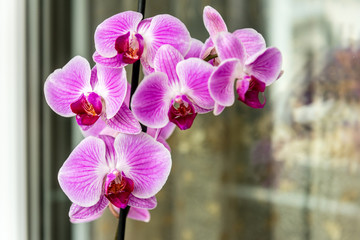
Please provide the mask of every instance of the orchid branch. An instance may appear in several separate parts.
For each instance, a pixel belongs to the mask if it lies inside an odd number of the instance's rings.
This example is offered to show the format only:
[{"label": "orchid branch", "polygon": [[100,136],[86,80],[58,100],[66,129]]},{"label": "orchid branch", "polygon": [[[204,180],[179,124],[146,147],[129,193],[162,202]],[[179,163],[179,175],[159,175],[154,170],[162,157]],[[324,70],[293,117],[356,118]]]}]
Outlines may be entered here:
[{"label": "orchid branch", "polygon": [[[130,99],[131,99],[136,90],[139,83],[140,63],[140,59],[133,64],[132,74],[131,85],[131,92]],[[138,3],[138,12],[140,12],[144,19],[145,12],[145,8],[146,0],[139,0]],[[142,131],[145,132],[147,131],[147,127],[141,124]]]},{"label": "orchid branch", "polygon": [[[128,206],[124,209],[120,208],[119,220],[117,232],[116,237],[117,240],[124,240],[125,234],[126,221],[128,213],[130,209],[130,206]],[[140,59],[133,64],[132,76],[131,83],[131,88],[130,99],[131,99],[137,88],[139,83],[140,63]],[[139,0],[138,3],[138,10],[142,15],[144,18],[146,0]],[[143,133],[144,131],[145,133],[147,129],[146,126],[141,125]]]}]

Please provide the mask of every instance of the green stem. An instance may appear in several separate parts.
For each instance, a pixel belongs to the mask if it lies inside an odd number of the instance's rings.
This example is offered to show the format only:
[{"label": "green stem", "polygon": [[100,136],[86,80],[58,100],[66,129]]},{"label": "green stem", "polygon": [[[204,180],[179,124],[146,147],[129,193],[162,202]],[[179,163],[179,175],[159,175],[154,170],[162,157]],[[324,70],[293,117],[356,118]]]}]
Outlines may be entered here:
[{"label": "green stem", "polygon": [[209,55],[203,60],[207,62],[218,57],[218,55],[216,54],[212,55]]}]

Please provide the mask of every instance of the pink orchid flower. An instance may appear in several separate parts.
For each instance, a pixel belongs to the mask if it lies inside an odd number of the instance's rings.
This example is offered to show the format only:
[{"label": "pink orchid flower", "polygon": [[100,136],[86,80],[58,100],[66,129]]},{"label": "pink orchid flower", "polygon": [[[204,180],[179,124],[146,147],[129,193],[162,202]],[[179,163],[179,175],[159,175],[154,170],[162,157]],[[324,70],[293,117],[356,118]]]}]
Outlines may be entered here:
[{"label": "pink orchid flower", "polygon": [[265,91],[265,87],[269,85],[279,78],[281,71],[282,59],[280,51],[276,48],[266,48],[265,40],[258,32],[251,28],[237,30],[233,33],[229,33],[226,25],[220,14],[213,7],[205,6],[203,16],[204,24],[210,36],[204,45],[200,54],[201,58],[205,59],[211,56],[215,57],[209,61],[215,66],[219,66],[212,76],[209,81],[209,90],[211,95],[215,101],[214,114],[219,115],[226,106],[231,106],[234,102],[233,88],[235,79],[237,79],[236,86],[236,90],[239,95],[238,99],[247,105],[254,108],[262,108],[265,104],[266,98],[262,104],[257,96]]},{"label": "pink orchid flower", "polygon": [[236,36],[230,33],[222,32],[217,34],[215,40],[215,44],[218,56],[221,62],[217,69],[214,71],[209,80],[209,90],[212,97],[219,106],[213,113],[218,114],[224,106],[231,106],[234,102],[234,85],[236,80],[236,90],[239,96],[239,100],[243,102],[247,105],[254,108],[261,108],[265,106],[266,98],[262,104],[258,97],[259,93],[265,91],[265,87],[270,85],[279,77],[281,72],[282,58],[280,51],[276,48],[267,48],[247,58],[244,46]]},{"label": "pink orchid flower", "polygon": [[47,78],[44,88],[45,97],[48,104],[57,114],[66,117],[76,116],[77,122],[82,129],[87,131],[94,125],[98,128],[102,128],[107,125],[122,133],[136,134],[141,131],[140,125],[124,102],[127,90],[127,82],[125,69],[120,69],[110,68],[98,65],[91,70],[90,66],[87,60],[79,56],[72,58],[62,69],[57,69]]},{"label": "pink orchid flower", "polygon": [[158,51],[155,58],[154,63],[155,72],[146,76],[139,85],[137,90],[134,94],[131,105],[134,114],[139,121],[150,128],[163,128],[170,122],[174,123],[182,130],[190,128],[197,114],[209,112],[213,109],[214,102],[209,93],[208,88],[208,79],[214,69],[210,64],[197,58],[184,59],[180,52],[170,45],[164,45]]},{"label": "pink orchid flower", "polygon": [[154,196],[162,187],[165,183],[169,175],[171,166],[171,157],[169,151],[161,144],[145,133],[141,133],[137,135],[132,135],[120,134],[115,139],[109,136],[100,136],[102,138],[88,137],[81,142],[72,152],[59,171],[58,178],[60,186],[64,192],[73,203],[69,215],[72,222],[91,221],[101,216],[106,207],[110,204],[118,208],[126,208],[127,206],[145,209],[151,209],[156,207],[156,199]]},{"label": "pink orchid flower", "polygon": [[154,64],[154,58],[157,51],[162,45],[168,44],[174,47],[184,55],[188,52],[190,45],[190,35],[184,24],[178,19],[170,15],[164,14],[142,20],[142,14],[137,12],[130,11],[126,11],[113,16],[102,22],[97,28],[95,34],[95,45],[96,51],[93,57],[95,62],[112,67],[122,67],[128,64],[131,64],[140,59],[142,63],[144,72],[149,73],[153,72]]}]

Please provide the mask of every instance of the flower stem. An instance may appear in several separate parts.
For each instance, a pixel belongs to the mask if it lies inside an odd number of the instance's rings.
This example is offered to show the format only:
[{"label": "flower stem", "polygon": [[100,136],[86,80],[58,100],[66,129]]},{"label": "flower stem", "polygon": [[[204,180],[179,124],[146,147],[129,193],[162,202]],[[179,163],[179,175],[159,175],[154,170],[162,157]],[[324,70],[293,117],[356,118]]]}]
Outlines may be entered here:
[{"label": "flower stem", "polygon": [[116,236],[116,240],[124,240],[125,234],[125,230],[127,215],[129,211],[130,207],[131,206],[128,206],[124,209],[120,208],[120,212],[119,219],[118,227]]},{"label": "flower stem", "polygon": [[208,55],[204,60],[204,61],[208,61],[207,62],[211,60],[212,59],[214,59],[218,57],[218,55],[216,54],[212,55]]},{"label": "flower stem", "polygon": [[[140,63],[140,59],[133,64],[132,74],[131,85],[131,90],[130,99],[131,99],[137,88],[139,83]],[[146,0],[139,0],[138,3],[138,12],[140,12],[143,16],[144,17],[145,12],[145,8]],[[143,133],[147,131],[147,127],[143,125],[141,125]]]},{"label": "flower stem", "polygon": [[[124,209],[120,208],[119,220],[118,225],[116,236],[116,240],[124,240],[125,236],[126,219],[130,208],[130,206],[128,206]],[[132,76],[131,83],[131,88],[130,99],[131,99],[138,86],[139,82],[140,64],[140,59],[133,64]],[[146,0],[139,0],[138,3],[138,12],[140,12],[143,16],[144,18],[145,10],[145,6]],[[144,132],[148,131],[147,130],[146,126],[141,125],[143,133]]]}]

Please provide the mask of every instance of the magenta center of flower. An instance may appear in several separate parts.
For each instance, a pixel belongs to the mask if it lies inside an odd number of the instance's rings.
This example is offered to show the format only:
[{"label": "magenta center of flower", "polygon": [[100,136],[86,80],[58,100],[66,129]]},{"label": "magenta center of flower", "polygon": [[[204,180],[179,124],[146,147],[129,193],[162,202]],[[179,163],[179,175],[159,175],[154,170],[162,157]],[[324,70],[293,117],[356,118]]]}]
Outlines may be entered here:
[{"label": "magenta center of flower", "polygon": [[131,64],[135,62],[140,59],[144,49],[144,42],[143,38],[140,34],[136,34],[129,32],[127,32],[127,33],[118,37],[115,42],[115,49],[117,50],[118,54],[122,55],[122,61],[126,63]]},{"label": "magenta center of flower", "polygon": [[70,105],[72,112],[76,114],[76,118],[77,122],[80,126],[89,126],[95,123],[98,119],[99,118],[102,111],[102,104],[101,97],[97,94],[93,92],[86,96],[82,94],[79,99],[74,102]]},{"label": "magenta center of flower", "polygon": [[181,95],[183,96],[178,96],[173,99],[172,104],[170,107],[168,114],[169,120],[178,126],[181,130],[185,130],[191,127],[195,118],[197,114],[193,105],[186,95]]},{"label": "magenta center of flower", "polygon": [[119,208],[126,208],[126,207],[128,203],[131,192],[134,190],[134,182],[130,179],[126,177],[118,171],[116,170],[113,171],[107,175],[107,178],[105,184],[105,197],[115,206]]}]

